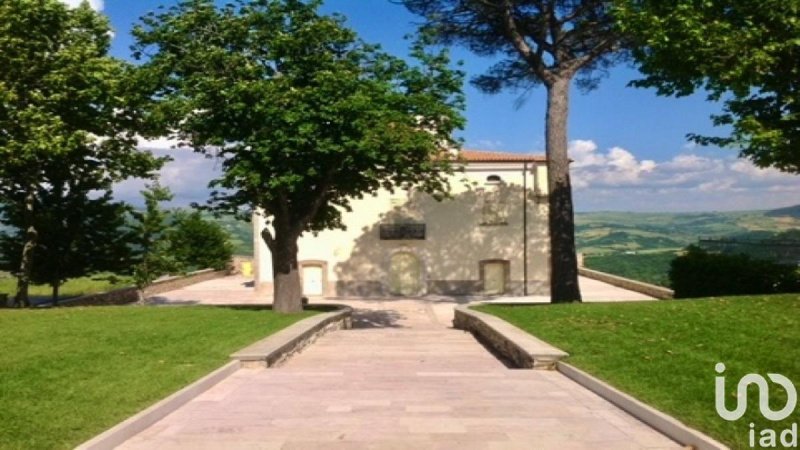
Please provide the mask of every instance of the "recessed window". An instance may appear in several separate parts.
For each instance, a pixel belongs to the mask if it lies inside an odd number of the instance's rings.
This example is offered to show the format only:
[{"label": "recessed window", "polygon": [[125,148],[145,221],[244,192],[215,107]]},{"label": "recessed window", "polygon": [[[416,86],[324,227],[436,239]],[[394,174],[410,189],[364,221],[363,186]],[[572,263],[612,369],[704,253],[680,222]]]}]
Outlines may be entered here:
[{"label": "recessed window", "polygon": [[499,182],[498,184],[483,191],[482,197],[482,225],[507,225],[508,213],[506,198],[507,192]]},{"label": "recessed window", "polygon": [[486,180],[488,184],[489,183],[494,184],[500,183],[502,182],[502,178],[498,175],[489,175]]}]

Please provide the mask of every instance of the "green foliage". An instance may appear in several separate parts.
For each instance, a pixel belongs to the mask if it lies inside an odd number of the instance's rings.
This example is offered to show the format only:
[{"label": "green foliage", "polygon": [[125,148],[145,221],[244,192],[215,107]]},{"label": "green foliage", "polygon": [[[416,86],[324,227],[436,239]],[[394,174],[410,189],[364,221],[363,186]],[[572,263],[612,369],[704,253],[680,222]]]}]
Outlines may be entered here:
[{"label": "green foliage", "polygon": [[226,233],[229,237],[233,248],[233,254],[245,256],[253,256],[254,249],[253,232],[253,225],[249,222],[238,220],[235,216],[227,215],[212,215],[207,213],[203,213],[203,217],[207,220],[217,223]]},{"label": "green foliage", "polygon": [[199,212],[187,213],[179,212],[175,218],[174,222],[168,234],[171,252],[180,263],[188,270],[211,268],[218,270],[223,270],[229,267],[232,259],[233,249],[229,236],[220,224],[203,218]]},{"label": "green foliage", "polygon": [[[20,279],[19,303],[27,303],[27,285],[37,265],[35,254],[41,227],[47,228],[41,236],[51,240],[45,244],[71,249],[68,258],[80,258],[68,244],[71,238],[65,237],[66,209],[85,207],[87,218],[98,213],[100,203],[88,201],[88,192],[108,193],[113,183],[129,177],[148,177],[162,162],[147,152],[137,151],[134,132],[137,124],[136,114],[130,113],[123,89],[128,65],[108,56],[111,32],[107,19],[85,4],[71,9],[58,0],[4,0],[0,6],[0,90],[0,204],[5,205],[17,219],[14,225],[25,233],[18,236],[21,253],[14,271]],[[49,210],[61,210],[59,218]],[[79,215],[82,211],[74,210],[71,214]],[[64,268],[65,262],[55,264]]]},{"label": "green foliage", "polygon": [[0,311],[0,347],[7,350],[0,354],[0,403],[3,419],[0,423],[0,449],[68,449],[76,446],[191,383],[227,362],[231,353],[316,313],[311,311],[293,315],[278,315],[268,310],[258,309],[200,307],[156,308],[92,307]]},{"label": "green foliage", "polygon": [[350,198],[400,184],[417,184],[434,191],[444,189],[444,180],[438,175],[447,168],[447,159],[438,157],[442,143],[451,141],[450,132],[463,123],[453,108],[461,106],[460,75],[447,70],[445,55],[425,55],[421,46],[413,52],[424,64],[416,68],[360,42],[338,17],[319,16],[316,11],[319,2],[281,1],[237,2],[217,10],[211,1],[182,2],[164,13],[147,15],[135,30],[140,54],[157,49],[143,65],[141,76],[158,83],[152,117],[163,120],[165,128],[177,129],[195,148],[224,158],[222,177],[213,184],[226,190],[213,196],[218,207],[234,212],[259,207],[304,231],[340,226],[340,207],[347,208]]},{"label": "green foliage", "polygon": [[149,153],[138,151],[130,117],[125,114],[126,99],[119,95],[127,67],[123,62],[108,56],[111,32],[107,19],[94,11],[86,4],[73,9],[56,0],[7,0],[0,4],[0,88],[0,168],[0,199],[9,201],[8,195],[27,188],[30,183],[43,185],[67,174],[93,179],[97,183],[107,187],[109,183],[133,176],[149,176],[159,163]]},{"label": "green foliage", "polygon": [[777,264],[769,261],[754,259],[744,254],[732,255],[710,253],[693,245],[688,247],[686,253],[673,260],[669,273],[670,281],[676,298],[688,298],[710,296],[785,293],[800,292],[800,271],[794,266]]},{"label": "green foliage", "polygon": [[614,64],[620,56],[615,51],[618,46],[618,37],[608,10],[610,2],[594,0],[582,1],[555,1],[533,2],[525,0],[500,1],[448,0],[400,0],[410,11],[425,18],[423,29],[432,32],[445,44],[461,44],[481,56],[499,57],[499,61],[484,74],[475,78],[473,82],[479,89],[494,94],[504,89],[523,90],[542,84],[551,84],[556,77],[571,78],[578,73],[578,86],[587,90],[596,87],[604,70]]},{"label": "green foliage", "polygon": [[[751,448],[748,443],[749,424],[754,423],[756,429],[785,429],[798,419],[796,413],[778,423],[765,419],[757,407],[750,407],[741,421],[729,422],[719,417],[714,409],[714,366],[721,361],[726,364],[728,400],[735,402],[736,380],[748,373],[780,373],[797,383],[800,378],[800,295],[777,295],[695,300],[547,306],[508,306],[488,305],[477,308],[498,316],[569,353],[569,362],[627,393],[736,449]],[[786,390],[770,390],[770,403],[775,411],[786,404]]]},{"label": "green foliage", "polygon": [[143,290],[161,276],[182,270],[183,266],[171,249],[168,231],[167,213],[159,207],[161,202],[170,201],[173,197],[168,188],[161,186],[157,181],[149,186],[142,192],[146,207],[144,212],[136,211],[132,212],[134,223],[131,234],[133,244],[137,252],[133,273],[134,282],[139,289]]},{"label": "green foliage", "polygon": [[796,81],[800,78],[800,2],[789,0],[619,0],[616,14],[621,31],[630,37],[634,55],[645,78],[634,82],[635,86],[657,88],[660,95],[688,95],[699,89],[708,90],[710,100],[724,99],[723,113],[713,117],[713,124],[731,128],[731,135],[724,137],[690,136],[694,141],[706,145],[732,146],[741,150],[741,154],[763,168],[771,166],[787,172],[800,173],[800,89]]},{"label": "green foliage", "polygon": [[[144,110],[155,133],[173,132],[200,152],[222,158],[223,175],[211,183],[218,190],[212,194],[211,208],[245,218],[261,208],[273,228],[262,235],[272,250],[275,272],[289,276],[296,265],[296,241],[303,232],[342,227],[341,212],[350,209],[350,200],[398,186],[411,186],[441,196],[448,190],[445,175],[452,170],[446,148],[455,144],[451,133],[463,125],[461,84],[462,73],[450,70],[447,52],[430,54],[423,39],[412,46],[415,66],[360,41],[339,16],[323,16],[318,13],[319,1],[280,0],[236,1],[217,8],[212,0],[183,1],[161,12],[146,15],[133,31],[137,41],[134,56],[144,61],[137,73],[137,86],[144,86],[143,96],[151,101]],[[299,306],[300,296],[288,300]]]},{"label": "green foliage", "polygon": [[[82,277],[101,272],[124,272],[129,266],[131,257],[125,221],[128,208],[123,204],[113,202],[109,192],[97,198],[89,198],[90,193],[73,184],[69,187],[41,189],[37,196],[40,200],[41,211],[34,216],[34,225],[38,232],[37,244],[33,252],[34,263],[31,273],[31,282],[38,284],[49,284],[53,290],[53,300],[58,301],[58,289],[63,282],[69,279]],[[21,265],[22,249],[25,240],[23,212],[15,210],[16,203],[11,203],[2,208],[2,222],[18,230],[14,233],[0,234],[0,250],[6,257],[0,269],[14,271]]]},{"label": "green foliage", "polygon": [[668,274],[671,262],[677,255],[673,252],[660,252],[656,253],[634,254],[614,254],[585,256],[585,267],[596,270],[643,282],[666,287],[670,287]]}]

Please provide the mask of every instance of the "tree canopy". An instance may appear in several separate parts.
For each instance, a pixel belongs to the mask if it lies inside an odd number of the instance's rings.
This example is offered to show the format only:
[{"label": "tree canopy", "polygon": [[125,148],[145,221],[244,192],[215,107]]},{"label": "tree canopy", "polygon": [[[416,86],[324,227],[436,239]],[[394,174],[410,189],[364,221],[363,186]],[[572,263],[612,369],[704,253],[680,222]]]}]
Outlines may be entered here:
[{"label": "tree canopy", "polygon": [[260,210],[270,226],[262,234],[272,253],[275,282],[274,308],[283,312],[301,309],[301,291],[297,270],[297,239],[304,233],[342,226],[341,213],[349,209],[351,199],[404,185],[439,194],[448,190],[444,174],[449,173],[454,130],[462,126],[461,73],[450,69],[447,53],[429,53],[421,40],[412,47],[413,64],[382,52],[378,47],[362,42],[340,17],[319,15],[320,1],[278,0],[237,1],[217,8],[212,0],[183,1],[165,11],[145,16],[135,29],[137,57],[142,58],[141,84],[149,87],[150,108],[148,118],[162,130],[176,130],[178,137],[205,154],[221,158],[223,173],[215,182],[211,207],[246,218]]},{"label": "tree canopy", "polygon": [[621,31],[629,37],[633,55],[645,77],[634,82],[635,86],[656,88],[660,95],[686,96],[700,90],[707,90],[710,100],[724,102],[723,112],[712,118],[714,125],[730,127],[731,133],[726,136],[705,136],[693,134],[689,137],[700,144],[734,147],[760,167],[774,167],[785,172],[800,173],[800,36],[800,2],[795,0],[620,0],[615,14]]},{"label": "tree canopy", "polygon": [[108,56],[111,32],[107,19],[85,4],[71,9],[59,0],[4,0],[0,6],[0,142],[0,202],[19,213],[20,239],[24,240],[16,272],[19,282],[16,300],[18,304],[27,305],[27,287],[30,279],[38,237],[37,223],[43,214],[42,196],[69,185],[71,180],[79,180],[82,192],[110,190],[112,183],[130,177],[148,177],[162,162],[148,153],[137,151],[135,135],[136,114],[131,114],[124,92],[129,65]]},{"label": "tree canopy", "polygon": [[217,270],[223,270],[230,267],[233,254],[233,247],[230,241],[230,236],[218,222],[204,219],[199,211],[188,212],[179,211],[174,214],[173,225],[168,234],[170,245],[170,250],[186,270],[195,270],[211,268]]},{"label": "tree canopy", "polygon": [[[74,184],[55,187],[41,188],[36,194],[40,211],[36,214],[33,222],[38,234],[33,254],[34,265],[31,270],[31,282],[38,284],[49,284],[53,290],[53,302],[58,303],[60,285],[66,280],[102,272],[124,272],[129,268],[131,252],[128,242],[126,219],[128,211],[127,205],[113,201],[110,191],[96,197]],[[6,255],[6,261],[0,264],[0,269],[14,272],[20,265],[25,238],[25,229],[21,225],[24,220],[24,212],[15,207],[20,203],[14,202],[0,206],[0,222],[15,231],[8,234],[0,234],[0,253]]]}]

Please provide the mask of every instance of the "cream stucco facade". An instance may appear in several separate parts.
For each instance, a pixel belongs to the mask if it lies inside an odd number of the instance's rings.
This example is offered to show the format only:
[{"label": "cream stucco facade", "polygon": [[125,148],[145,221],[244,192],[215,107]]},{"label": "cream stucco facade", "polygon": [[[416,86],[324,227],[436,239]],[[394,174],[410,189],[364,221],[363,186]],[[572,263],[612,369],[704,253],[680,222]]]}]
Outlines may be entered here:
[{"label": "cream stucco facade", "polygon": [[[549,254],[546,163],[542,157],[472,151],[463,153],[467,156],[463,169],[451,177],[452,198],[440,202],[425,193],[401,190],[353,200],[352,211],[344,213],[343,220],[347,230],[327,230],[315,236],[308,232],[300,238],[298,258],[302,285],[307,296],[416,296],[428,294],[493,294],[524,295],[547,294],[549,290]],[[253,217],[255,254],[255,282],[258,289],[271,290],[273,277],[270,251],[259,235],[265,220],[257,214]]]}]

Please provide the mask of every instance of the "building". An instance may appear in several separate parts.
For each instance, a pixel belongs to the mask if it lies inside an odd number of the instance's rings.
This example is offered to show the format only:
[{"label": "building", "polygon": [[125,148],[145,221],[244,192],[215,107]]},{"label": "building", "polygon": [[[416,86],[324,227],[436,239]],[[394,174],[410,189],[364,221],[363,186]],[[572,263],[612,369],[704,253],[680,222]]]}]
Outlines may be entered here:
[{"label": "building", "polygon": [[[466,150],[460,152],[465,165],[451,177],[452,198],[440,202],[425,193],[404,190],[380,192],[377,196],[354,200],[351,211],[342,217],[347,230],[330,230],[314,235],[307,233],[300,238],[298,258],[302,285],[306,296],[418,296],[427,294],[544,295],[549,292],[549,251],[546,159],[542,156]],[[253,219],[255,246],[255,282],[258,289],[272,290],[272,267],[269,249],[259,236],[265,222],[257,213]]]}]

